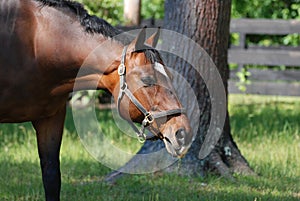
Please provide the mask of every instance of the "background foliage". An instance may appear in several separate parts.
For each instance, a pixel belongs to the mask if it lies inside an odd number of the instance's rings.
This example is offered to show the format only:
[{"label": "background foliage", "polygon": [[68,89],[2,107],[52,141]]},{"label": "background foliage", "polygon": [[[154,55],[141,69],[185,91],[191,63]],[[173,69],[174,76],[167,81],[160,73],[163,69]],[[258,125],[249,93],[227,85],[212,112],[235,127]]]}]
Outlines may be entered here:
[{"label": "background foliage", "polygon": [[232,17],[235,18],[259,18],[282,19],[299,19],[300,7],[300,0],[250,0],[252,1],[246,0],[232,0]]},{"label": "background foliage", "polygon": [[[105,19],[110,23],[114,25],[122,24],[123,21],[124,23],[123,13],[123,9],[124,1],[122,0],[76,0],[79,2],[84,4],[86,9],[92,14]],[[163,19],[164,15],[164,0],[142,0],[141,16],[143,20],[144,19],[152,18],[159,19]]]},{"label": "background foliage", "polygon": [[88,10],[90,14],[95,15],[106,20],[110,23],[114,25],[121,24],[123,20],[123,0],[75,0],[77,1],[84,4],[86,9]]}]

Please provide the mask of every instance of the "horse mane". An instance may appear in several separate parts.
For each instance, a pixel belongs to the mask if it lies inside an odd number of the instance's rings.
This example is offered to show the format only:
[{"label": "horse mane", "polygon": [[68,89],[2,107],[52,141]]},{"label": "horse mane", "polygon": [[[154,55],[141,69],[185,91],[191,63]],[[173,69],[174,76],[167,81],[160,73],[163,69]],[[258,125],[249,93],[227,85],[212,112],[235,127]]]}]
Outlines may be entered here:
[{"label": "horse mane", "polygon": [[85,29],[86,32],[91,33],[98,33],[111,38],[121,33],[121,31],[115,28],[106,21],[105,20],[93,15],[89,15],[85,8],[84,10],[83,5],[77,2],[70,0],[35,0],[42,3],[43,5],[63,9],[72,13],[78,18],[81,24]]},{"label": "horse mane", "polygon": [[145,49],[141,51],[144,52],[146,58],[153,64],[156,62],[162,62],[162,58],[161,55],[160,55],[158,50],[151,48],[149,49]]}]

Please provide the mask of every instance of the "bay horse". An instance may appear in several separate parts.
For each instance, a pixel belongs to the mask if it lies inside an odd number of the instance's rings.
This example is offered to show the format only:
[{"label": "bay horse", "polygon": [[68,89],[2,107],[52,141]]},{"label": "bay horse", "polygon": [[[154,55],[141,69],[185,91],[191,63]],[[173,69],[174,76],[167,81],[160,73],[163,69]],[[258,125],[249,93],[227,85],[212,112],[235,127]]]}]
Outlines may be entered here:
[{"label": "bay horse", "polygon": [[[169,153],[177,157],[182,157],[187,151],[192,141],[191,129],[186,115],[172,87],[170,75],[155,47],[159,37],[159,31],[147,38],[144,28],[133,41],[126,45],[113,38],[121,32],[102,19],[89,15],[82,5],[73,1],[61,0],[0,0],[0,119],[0,123],[6,123],[31,122],[36,132],[38,149],[46,200],[59,200],[61,181],[59,155],[66,111],[66,104],[70,93],[75,90],[92,89],[96,85],[98,89],[106,89],[113,95],[118,105],[120,115],[126,120],[142,124],[142,129],[137,131],[139,138],[146,139],[144,132],[145,127],[152,132],[157,138],[163,140]],[[95,48],[106,41],[110,41],[96,54],[97,63],[82,66],[85,59]],[[79,74],[80,68],[84,68],[84,74]]]}]

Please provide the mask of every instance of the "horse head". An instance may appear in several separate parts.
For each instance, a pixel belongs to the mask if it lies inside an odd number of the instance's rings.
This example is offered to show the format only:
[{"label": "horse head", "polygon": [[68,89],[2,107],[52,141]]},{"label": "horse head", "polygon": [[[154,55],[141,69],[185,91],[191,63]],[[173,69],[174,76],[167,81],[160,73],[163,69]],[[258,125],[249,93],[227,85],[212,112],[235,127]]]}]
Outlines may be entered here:
[{"label": "horse head", "polygon": [[172,76],[163,62],[159,53],[155,48],[159,38],[159,30],[146,40],[146,32],[144,27],[136,39],[132,41],[129,45],[124,48],[118,69],[119,80],[119,84],[113,93],[118,105],[118,109],[121,116],[130,122],[137,122],[142,124],[141,129],[137,129],[134,123],[131,123],[137,133],[139,138],[143,140],[147,140],[147,136],[143,133],[146,127],[150,132],[154,134],[155,138],[163,140],[167,150],[172,156],[182,157],[186,153],[192,142],[192,134],[188,119],[172,85]]}]

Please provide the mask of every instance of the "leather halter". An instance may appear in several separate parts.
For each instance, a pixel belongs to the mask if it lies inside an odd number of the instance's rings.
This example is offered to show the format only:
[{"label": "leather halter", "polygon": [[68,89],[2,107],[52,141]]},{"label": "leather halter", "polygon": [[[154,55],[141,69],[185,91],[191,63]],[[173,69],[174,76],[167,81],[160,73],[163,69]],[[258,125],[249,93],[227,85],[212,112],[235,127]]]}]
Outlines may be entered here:
[{"label": "leather halter", "polygon": [[142,122],[141,127],[139,130],[133,122],[129,121],[128,122],[132,127],[136,133],[139,141],[142,143],[146,141],[147,140],[154,140],[158,138],[162,139],[165,137],[161,136],[147,136],[145,133],[145,128],[148,126],[152,125],[155,120],[160,118],[169,116],[182,114],[185,113],[185,109],[182,108],[163,111],[152,113],[151,111],[147,111],[144,107],[137,99],[133,94],[128,88],[128,86],[126,82],[126,68],[125,64],[126,58],[126,54],[128,46],[125,46],[122,53],[122,56],[120,64],[118,68],[118,73],[120,77],[120,89],[117,104],[118,111],[120,114],[120,105],[122,98],[123,98],[125,94],[130,100],[138,109],[144,116],[144,120]]}]

